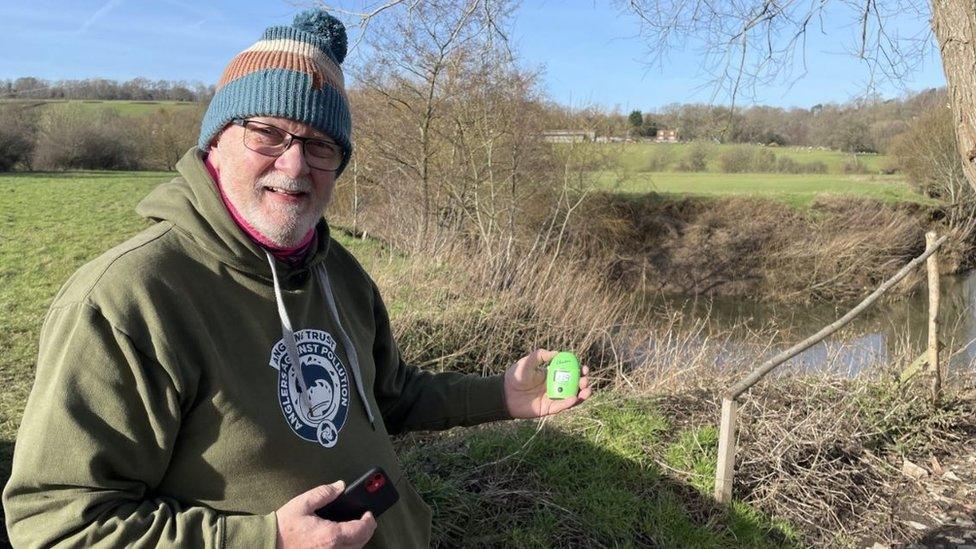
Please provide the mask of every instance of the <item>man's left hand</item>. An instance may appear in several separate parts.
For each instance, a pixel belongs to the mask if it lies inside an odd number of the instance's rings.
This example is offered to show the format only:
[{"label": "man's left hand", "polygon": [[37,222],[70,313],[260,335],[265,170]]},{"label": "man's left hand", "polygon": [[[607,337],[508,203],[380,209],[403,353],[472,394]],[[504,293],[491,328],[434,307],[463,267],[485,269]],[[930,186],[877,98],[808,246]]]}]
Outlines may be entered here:
[{"label": "man's left hand", "polygon": [[507,370],[504,376],[504,389],[508,411],[513,418],[535,418],[555,414],[572,407],[587,399],[593,393],[588,386],[588,367],[582,366],[578,396],[557,400],[549,399],[546,395],[546,370],[540,367],[550,361],[558,353],[543,349],[537,349],[528,355],[520,359]]}]

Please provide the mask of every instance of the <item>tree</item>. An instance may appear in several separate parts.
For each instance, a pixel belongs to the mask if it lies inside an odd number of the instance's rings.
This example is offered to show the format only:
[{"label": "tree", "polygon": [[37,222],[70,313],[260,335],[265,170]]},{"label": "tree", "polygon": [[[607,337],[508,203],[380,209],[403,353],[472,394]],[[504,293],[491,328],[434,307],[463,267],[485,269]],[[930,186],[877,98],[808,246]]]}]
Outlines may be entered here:
[{"label": "tree", "polygon": [[948,85],[948,91],[953,114],[957,146],[963,161],[963,170],[970,185],[976,188],[976,109],[976,72],[972,69],[976,64],[976,8],[971,0],[932,0],[932,23],[937,38]]},{"label": "tree", "polygon": [[637,17],[640,22],[640,32],[655,59],[661,59],[674,44],[692,42],[701,45],[705,53],[703,66],[710,74],[717,91],[725,92],[734,108],[738,99],[755,91],[759,86],[777,79],[795,80],[793,73],[803,70],[805,37],[809,30],[821,31],[819,23],[828,13],[848,11],[857,46],[851,53],[864,61],[871,83],[885,79],[902,80],[916,69],[929,49],[929,36],[904,36],[891,28],[896,17],[908,17],[931,20],[947,81],[959,152],[969,184],[976,188],[976,70],[976,7],[971,0],[900,0],[821,0],[814,2],[781,2],[770,0],[745,0],[737,2],[715,2],[708,0],[617,0],[621,10]]},{"label": "tree", "polygon": [[645,116],[642,124],[640,128],[640,135],[647,137],[655,137],[658,132],[658,126],[656,122],[649,116]]},{"label": "tree", "polygon": [[628,117],[628,121],[634,134],[641,135],[641,129],[643,125],[644,121],[642,113],[640,110],[635,110],[630,113]]}]

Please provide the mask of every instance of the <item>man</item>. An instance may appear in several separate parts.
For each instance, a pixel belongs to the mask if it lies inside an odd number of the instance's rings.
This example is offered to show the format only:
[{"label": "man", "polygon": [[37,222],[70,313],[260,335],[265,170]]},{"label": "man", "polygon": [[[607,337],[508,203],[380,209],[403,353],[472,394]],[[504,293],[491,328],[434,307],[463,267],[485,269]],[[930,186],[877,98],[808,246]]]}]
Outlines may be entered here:
[{"label": "man", "polygon": [[[44,322],[35,381],[18,437],[12,475],[3,495],[10,538],[18,546],[50,545],[295,547],[424,546],[429,543],[430,513],[399,467],[388,434],[417,429],[439,429],[512,417],[536,417],[570,408],[591,394],[584,377],[580,397],[549,402],[539,367],[553,355],[540,349],[519,360],[501,377],[424,373],[401,361],[377,287],[350,254],[332,239],[322,213],[351,152],[351,122],[340,68],[347,42],[342,24],[323,12],[309,11],[297,17],[294,25],[267,28],[262,39],[230,61],[204,119],[199,144],[178,163],[179,177],[153,191],[136,210],[156,224],[80,269],[59,292]],[[401,499],[379,519],[369,515],[339,524],[318,518],[313,512],[336,497],[345,485],[376,464],[386,469]]]}]

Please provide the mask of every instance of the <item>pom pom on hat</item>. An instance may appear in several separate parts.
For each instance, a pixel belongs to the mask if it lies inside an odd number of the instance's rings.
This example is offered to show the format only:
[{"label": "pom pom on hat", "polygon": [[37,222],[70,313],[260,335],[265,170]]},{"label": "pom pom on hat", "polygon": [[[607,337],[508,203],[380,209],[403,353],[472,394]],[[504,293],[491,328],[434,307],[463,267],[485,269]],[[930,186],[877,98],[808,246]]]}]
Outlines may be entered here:
[{"label": "pom pom on hat", "polygon": [[331,51],[338,63],[342,63],[347,53],[347,37],[344,25],[336,18],[323,10],[309,9],[295,16],[293,26],[297,29],[317,35],[329,43]]}]

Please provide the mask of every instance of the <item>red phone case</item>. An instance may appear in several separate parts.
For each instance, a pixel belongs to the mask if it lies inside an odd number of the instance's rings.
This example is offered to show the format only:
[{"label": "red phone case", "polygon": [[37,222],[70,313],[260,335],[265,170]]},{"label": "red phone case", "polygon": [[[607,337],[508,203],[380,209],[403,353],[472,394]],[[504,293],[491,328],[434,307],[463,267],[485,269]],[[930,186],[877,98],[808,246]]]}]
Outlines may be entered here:
[{"label": "red phone case", "polygon": [[346,489],[339,497],[316,511],[317,515],[324,519],[336,522],[341,522],[360,519],[366,511],[370,511],[376,519],[399,500],[399,496],[392,481],[381,467],[374,467],[350,485]]}]

